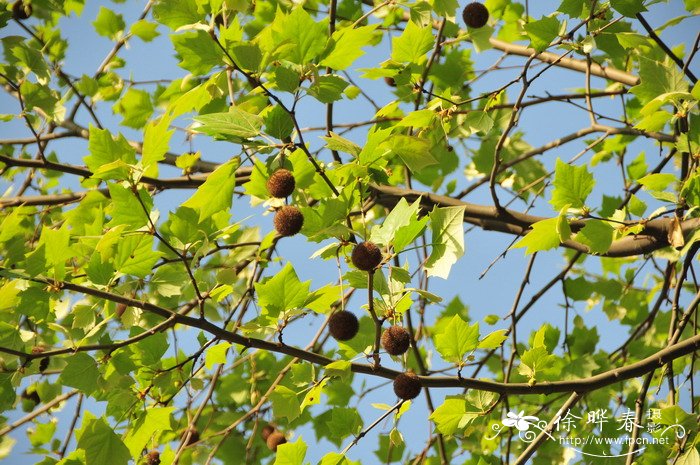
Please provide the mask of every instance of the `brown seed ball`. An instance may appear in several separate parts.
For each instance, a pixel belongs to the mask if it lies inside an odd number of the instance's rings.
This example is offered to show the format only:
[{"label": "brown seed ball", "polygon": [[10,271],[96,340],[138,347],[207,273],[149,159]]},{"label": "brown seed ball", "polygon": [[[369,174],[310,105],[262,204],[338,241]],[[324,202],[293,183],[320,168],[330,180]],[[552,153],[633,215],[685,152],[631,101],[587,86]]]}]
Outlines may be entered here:
[{"label": "brown seed ball", "polygon": [[34,346],[31,351],[33,355],[34,354],[38,354],[42,353],[46,350],[45,346],[41,345],[36,345],[38,346]]},{"label": "brown seed ball", "polygon": [[303,215],[297,207],[293,206],[284,206],[279,209],[276,212],[273,220],[274,226],[278,233],[282,236],[292,236],[298,233],[301,229],[303,225],[304,219]]},{"label": "brown seed ball", "polygon": [[417,375],[412,372],[406,372],[398,375],[393,382],[393,388],[396,395],[403,400],[408,400],[416,398],[421,393],[421,383]]},{"label": "brown seed ball", "polygon": [[29,390],[25,389],[21,394],[21,398],[24,399],[28,400],[34,403],[35,404],[39,404],[41,401],[40,397],[36,390],[32,390],[31,393]]},{"label": "brown seed ball", "polygon": [[364,242],[355,246],[352,252],[351,259],[355,267],[364,271],[372,271],[380,264],[383,258],[381,250],[373,242]]},{"label": "brown seed ball", "polygon": [[269,449],[275,452],[277,451],[278,446],[287,442],[284,434],[278,431],[275,431],[268,436],[266,443]]},{"label": "brown seed ball", "polygon": [[480,28],[487,24],[489,17],[489,12],[485,5],[478,2],[473,2],[465,6],[462,13],[463,19],[466,25],[472,28]]},{"label": "brown seed ball", "polygon": [[116,306],[115,311],[115,315],[119,318],[121,318],[125,312],[127,308],[127,305],[122,303],[118,303]]},{"label": "brown seed ball", "polygon": [[286,169],[279,169],[271,175],[266,184],[267,189],[271,196],[278,198],[285,198],[291,195],[295,188],[295,179],[292,173]]},{"label": "brown seed ball", "polygon": [[266,441],[271,434],[275,431],[275,428],[271,425],[269,424],[262,428],[261,433],[260,433],[263,440]]},{"label": "brown seed ball", "polygon": [[[193,428],[189,430],[190,433],[189,438],[186,443],[185,446],[189,446],[196,443],[200,440],[200,436],[198,432],[195,428]],[[186,431],[185,436],[187,433]]]},{"label": "brown seed ball", "polygon": [[359,322],[356,316],[351,312],[343,310],[335,313],[330,318],[328,324],[330,334],[337,340],[342,341],[346,341],[351,339],[358,333],[359,327]]},{"label": "brown seed ball", "polygon": [[12,15],[15,20],[24,20],[28,19],[31,15],[33,11],[33,7],[29,4],[25,4],[23,0],[17,0],[12,7]]},{"label": "brown seed ball", "polygon": [[394,78],[389,76],[385,76],[384,79],[387,85],[388,85],[391,87],[396,87],[396,83]]},{"label": "brown seed ball", "polygon": [[384,331],[381,338],[382,347],[391,355],[395,355],[395,356],[403,354],[409,349],[410,343],[410,335],[407,330],[400,326],[394,325]]},{"label": "brown seed ball", "polygon": [[146,464],[149,465],[158,465],[161,463],[159,451],[156,450],[152,450],[147,453],[146,458]]}]

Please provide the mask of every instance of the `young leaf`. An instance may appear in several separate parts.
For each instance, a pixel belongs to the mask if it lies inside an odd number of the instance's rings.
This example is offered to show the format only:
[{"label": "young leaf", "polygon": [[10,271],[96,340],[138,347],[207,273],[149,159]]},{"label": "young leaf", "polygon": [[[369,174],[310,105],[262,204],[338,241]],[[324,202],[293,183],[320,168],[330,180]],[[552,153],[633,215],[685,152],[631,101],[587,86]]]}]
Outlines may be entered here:
[{"label": "young leaf", "polygon": [[88,395],[92,394],[97,388],[97,383],[100,377],[100,374],[95,361],[91,356],[84,352],[77,352],[68,359],[68,363],[63,369],[59,377],[59,381],[63,384],[80,390]]},{"label": "young leaf", "polygon": [[470,412],[468,409],[469,405],[464,396],[448,396],[445,400],[429,417],[435,424],[438,430],[443,434],[450,435],[454,435],[459,431],[464,429],[480,415],[476,412]]},{"label": "young leaf", "polygon": [[464,217],[465,207],[447,207],[443,208],[436,208],[430,213],[430,217],[432,236],[432,251],[425,265],[428,276],[437,276],[447,280],[452,265],[463,255],[465,250],[464,241]]},{"label": "young leaf", "polygon": [[526,23],[524,27],[531,41],[530,46],[539,52],[544,51],[554,39],[558,36],[561,26],[556,17],[550,17],[544,16],[540,19]]},{"label": "young leaf", "polygon": [[201,124],[196,129],[201,132],[209,135],[218,139],[230,140],[233,135],[233,141],[244,139],[252,138],[259,135],[264,119],[258,115],[252,114],[237,108],[233,107],[228,112],[199,115],[193,119]]},{"label": "young leaf", "polygon": [[300,435],[299,438],[294,442],[282,444],[277,447],[276,455],[274,465],[304,465],[304,460],[306,456],[307,446]]},{"label": "young leaf", "polygon": [[233,160],[220,165],[215,171],[210,174],[202,185],[198,187],[195,193],[186,201],[181,205],[193,209],[199,213],[199,221],[201,222],[215,214],[222,211],[228,211],[231,207],[233,190],[235,186],[235,172],[238,166],[238,160]]},{"label": "young leaf", "polygon": [[479,327],[478,322],[470,325],[466,322],[458,315],[454,315],[441,332],[436,334],[434,338],[435,342],[435,346],[438,351],[446,361],[458,364],[462,363],[466,355],[476,349],[479,343]]},{"label": "young leaf", "polygon": [[585,166],[576,167],[564,162],[558,158],[556,162],[555,171],[555,177],[553,182],[554,188],[550,203],[556,210],[560,210],[568,204],[571,208],[578,209],[584,207],[587,198],[595,185],[595,180],[592,175]]},{"label": "young leaf", "polygon": [[97,419],[90,414],[85,415],[82,428],[76,433],[77,439],[77,446],[85,451],[85,465],[103,465],[108,463],[112,465],[126,465],[131,458],[130,452],[121,439],[113,430],[106,421],[101,418]]}]

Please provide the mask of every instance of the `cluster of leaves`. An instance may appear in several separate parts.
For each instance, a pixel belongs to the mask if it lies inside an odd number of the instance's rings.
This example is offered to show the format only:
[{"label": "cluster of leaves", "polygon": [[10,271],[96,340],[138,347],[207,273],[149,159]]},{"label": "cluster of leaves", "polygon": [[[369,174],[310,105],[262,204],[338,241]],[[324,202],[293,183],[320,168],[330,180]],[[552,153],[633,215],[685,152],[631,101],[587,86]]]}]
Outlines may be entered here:
[{"label": "cluster of leaves", "polygon": [[[75,75],[64,67],[67,50],[86,46],[67,41],[59,25],[83,12],[82,0],[33,0],[30,19],[13,18],[13,5],[0,8],[3,58],[0,76],[14,112],[3,105],[0,174],[8,194],[0,198],[0,410],[10,415],[0,428],[0,455],[20,455],[9,433],[30,422],[28,449],[45,465],[151,464],[156,449],[160,463],[306,463],[309,439],[294,432],[314,431],[316,442],[340,449],[322,452],[321,465],[352,464],[350,448],[370,449],[364,435],[385,425],[366,417],[366,399],[393,423],[374,452],[379,462],[492,464],[530,458],[526,444],[490,434],[509,410],[554,416],[568,392],[584,398],[588,409],[661,409],[660,425],[684,425],[686,436],[644,450],[638,464],[698,463],[698,399],[693,387],[698,340],[694,259],[698,248],[700,193],[700,88],[691,70],[696,43],[678,67],[682,47],[667,48],[656,33],[693,20],[700,10],[697,0],[685,0],[688,13],[649,34],[642,15],[661,2],[565,0],[546,17],[529,18],[524,4],[509,0],[486,0],[491,19],[483,28],[464,28],[457,0],[403,1],[161,0],[149,3],[130,25],[117,8],[100,7],[91,26],[114,47],[97,70]],[[429,288],[435,277],[460,283],[456,270],[465,251],[465,223],[511,235],[511,247],[532,255],[510,313],[480,308],[483,318],[470,315],[468,294],[446,301]],[[525,107],[566,102],[591,119],[591,126],[534,148],[519,120]],[[394,395],[378,388],[406,369],[420,374],[429,411],[424,420],[434,423],[423,450],[404,440],[401,419],[423,399],[390,405]],[[152,41],[174,55],[185,76],[138,83],[120,51]],[[521,57],[512,81],[477,92],[479,78],[501,71],[500,60],[484,72],[475,70],[476,56],[492,49]],[[567,266],[525,302],[521,301],[537,256],[563,246]],[[516,326],[552,287],[562,288],[563,327],[543,311],[526,341]],[[560,69],[580,77],[577,93],[525,99],[528,87]],[[320,288],[300,279],[304,261],[289,260],[299,242],[311,243],[329,279]],[[327,338],[326,323],[335,311],[351,307],[360,317],[358,335],[337,344]],[[264,217],[289,202],[303,214],[303,228],[293,239],[281,238]],[[386,323],[402,325],[411,334],[411,350],[398,358],[379,353],[379,333]],[[383,265],[368,273],[350,265],[352,247],[364,240],[380,246]],[[583,310],[599,311],[626,333],[618,348],[601,343],[596,324]],[[270,196],[266,181],[280,167],[294,173],[295,191],[286,200]],[[368,111],[351,123],[333,124],[334,106],[363,101]],[[545,442],[534,463],[565,463],[566,448]],[[538,156],[580,139],[586,148],[568,161]],[[600,96],[623,101],[614,119],[593,110]],[[260,432],[267,426],[287,436],[288,442],[269,448]],[[463,201],[481,186],[492,191],[488,206]],[[601,456],[620,453],[610,444],[589,445],[585,452]],[[390,97],[379,106],[365,89],[371,81]],[[623,169],[619,192],[607,187],[617,164]],[[196,150],[180,147],[174,134],[183,128]],[[663,155],[626,155],[645,143]],[[362,69],[357,63],[369,50],[378,63]],[[64,424],[54,415],[61,407],[76,414]],[[432,402],[441,388],[454,388],[442,402]],[[232,215],[238,207],[252,209],[252,218]],[[177,189],[186,189],[186,200],[172,202]],[[22,408],[29,416],[12,421]]]}]

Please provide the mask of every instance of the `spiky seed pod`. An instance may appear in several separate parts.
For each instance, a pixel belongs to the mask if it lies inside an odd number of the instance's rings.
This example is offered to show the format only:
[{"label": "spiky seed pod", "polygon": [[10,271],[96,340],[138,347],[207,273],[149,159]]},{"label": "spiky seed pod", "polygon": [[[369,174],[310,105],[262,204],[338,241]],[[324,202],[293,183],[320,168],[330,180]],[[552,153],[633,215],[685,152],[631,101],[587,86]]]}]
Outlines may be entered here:
[{"label": "spiky seed pod", "polygon": [[293,206],[284,206],[279,209],[276,212],[273,220],[274,226],[278,233],[282,236],[292,236],[298,233],[301,229],[303,225],[304,219],[303,215],[297,207]]},{"label": "spiky seed pod", "polygon": [[25,20],[29,18],[33,12],[33,8],[31,4],[27,3],[25,4],[23,0],[17,0],[12,7],[12,15],[15,20]]},{"label": "spiky seed pod", "polygon": [[330,334],[337,340],[342,341],[346,341],[352,339],[357,333],[359,329],[359,322],[356,316],[351,312],[344,310],[334,313],[329,319],[328,325]]},{"label": "spiky seed pod", "polygon": [[42,374],[48,367],[50,362],[49,357],[45,357],[40,360],[39,369]]},{"label": "spiky seed pod", "polygon": [[355,246],[352,252],[351,259],[355,267],[364,271],[372,271],[382,262],[383,256],[381,250],[373,242],[364,242]]},{"label": "spiky seed pod", "polygon": [[409,349],[411,337],[406,329],[398,325],[394,325],[384,330],[381,339],[382,347],[391,355],[397,356],[405,353]]},{"label": "spiky seed pod", "polygon": [[489,12],[486,6],[478,2],[474,2],[467,4],[463,10],[463,19],[466,25],[472,28],[480,28],[487,24],[489,17]]},{"label": "spiky seed pod", "polygon": [[274,426],[273,426],[269,424],[265,426],[262,429],[260,435],[265,442],[268,438],[275,430]]},{"label": "spiky seed pod", "polygon": [[394,78],[389,76],[385,76],[387,77],[384,77],[385,83],[391,87],[396,87],[396,83]]},{"label": "spiky seed pod", "polygon": [[412,372],[406,372],[400,374],[394,379],[393,388],[396,395],[403,400],[408,400],[416,398],[421,393],[421,383],[417,375]]},{"label": "spiky seed pod", "polygon": [[278,431],[275,431],[268,436],[266,443],[269,449],[275,452],[277,451],[278,446],[287,442],[284,434]]},{"label": "spiky seed pod", "polygon": [[158,465],[161,463],[159,451],[155,450],[152,450],[147,453],[146,458],[146,464],[149,465]]},{"label": "spiky seed pod", "polygon": [[276,198],[285,198],[291,195],[295,188],[295,179],[293,173],[286,169],[279,169],[271,175],[266,184],[267,189],[270,195]]}]

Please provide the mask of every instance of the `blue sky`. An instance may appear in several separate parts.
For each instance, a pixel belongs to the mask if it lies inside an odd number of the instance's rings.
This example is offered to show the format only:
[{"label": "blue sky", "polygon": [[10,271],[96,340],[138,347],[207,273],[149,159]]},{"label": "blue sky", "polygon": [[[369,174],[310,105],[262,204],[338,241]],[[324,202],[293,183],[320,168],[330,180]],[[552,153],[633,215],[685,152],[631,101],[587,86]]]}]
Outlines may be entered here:
[{"label": "blue sky", "polygon": [[[430,288],[447,302],[457,294],[469,305],[472,318],[478,321],[488,314],[507,315],[528,261],[522,249],[511,251],[480,281],[479,276],[489,263],[507,247],[513,237],[474,229],[465,236],[466,254],[453,269],[449,280],[433,279]],[[71,75],[92,74],[112,46],[112,42],[95,34],[91,24],[102,5],[124,14],[127,25],[137,19],[145,2],[132,1],[121,4],[103,1],[90,1],[80,18],[64,19],[60,25],[62,34],[71,43],[63,68]],[[160,26],[161,36],[149,44],[137,39],[118,54],[127,62],[127,68],[118,71],[136,81],[181,77],[188,73],[178,67],[164,27]],[[562,103],[526,108],[519,126],[531,146],[535,147],[589,125],[588,114]],[[312,289],[330,283],[337,274],[334,263],[308,259],[322,244],[307,243],[300,236],[282,241],[278,255],[292,262],[301,280],[312,279]],[[562,327],[564,320],[560,290],[552,290],[527,316],[518,327],[521,340],[545,321]],[[530,88],[528,95],[542,96],[570,91],[584,86],[583,74],[552,68]],[[427,409],[422,395],[401,421],[400,429],[408,443],[417,451],[423,447],[428,432]],[[598,307],[587,311],[580,302],[574,309],[590,325],[595,324],[601,337],[600,347],[616,347],[619,343],[620,326],[609,321]],[[538,256],[525,300],[561,269],[564,262],[560,252],[554,251]],[[335,123],[353,122],[371,117],[373,109],[362,97],[335,105]],[[194,139],[194,148],[201,151],[206,160],[222,162],[238,151],[236,147],[224,142],[213,142],[204,135]],[[700,26],[700,18],[695,17],[664,31],[660,36],[669,44],[685,43],[689,48]],[[87,152],[87,141],[64,139],[50,144],[62,161],[80,165]],[[262,207],[251,207],[246,198],[235,198],[232,212],[234,220],[252,217],[251,221],[267,232],[271,227],[271,217],[263,214]],[[372,464],[379,433],[388,433],[392,422],[386,422],[362,440],[349,454],[352,459]],[[593,195],[599,200],[604,193],[620,192],[620,176],[610,163],[596,170],[597,186]],[[672,0],[667,4],[654,5],[646,16],[651,25],[657,27],[672,18],[684,14],[681,0]],[[393,100],[393,95],[384,82],[363,79],[355,72],[352,77],[381,107]],[[322,106],[307,97],[297,111],[302,127],[324,125]],[[385,40],[356,62],[355,68],[375,67],[390,54],[390,42]],[[541,158],[550,168],[557,157],[567,160],[586,145],[582,140],[547,152]],[[162,213],[161,217],[191,195],[191,191],[174,191],[157,197],[156,206]],[[473,93],[489,91],[512,79],[516,69],[498,72],[491,78],[478,81],[474,86]],[[11,465],[28,463],[26,457],[19,454],[28,447],[22,427],[12,435],[20,441],[7,463]],[[556,10],[559,1],[538,0],[530,2],[530,15],[536,18]],[[650,142],[639,140],[630,146],[630,154],[645,150],[650,166],[658,158],[658,148]],[[619,117],[619,101],[614,99],[595,100],[596,111]],[[497,52],[472,53],[476,69],[488,68],[501,54]],[[21,122],[0,125],[0,139],[28,133]],[[334,445],[322,441],[309,449],[308,460],[314,463],[325,453],[336,449]],[[370,401],[392,404],[395,396],[388,387],[374,392]],[[109,128],[115,128],[120,118],[111,115],[110,104],[102,105],[99,115]],[[179,131],[172,140],[171,151],[178,153],[191,149]],[[481,188],[467,198],[469,202],[487,204],[491,200],[487,189]],[[359,409],[367,425],[381,413],[366,402]],[[4,94],[0,98],[2,113],[18,112],[18,104]],[[365,141],[362,127],[345,135],[360,144]],[[433,390],[434,402],[439,405],[443,396],[459,392],[447,390]],[[542,202],[533,212],[545,215],[552,215],[551,207]],[[299,326],[310,325],[309,331],[297,331],[305,337],[319,321],[304,319]],[[510,57],[503,62],[503,66],[523,64],[523,57]],[[320,145],[320,133],[304,135],[315,147]],[[161,176],[178,176],[180,170],[161,167]],[[14,24],[2,31],[2,36],[22,33]],[[312,444],[315,440],[311,430],[296,431]],[[130,139],[141,139],[138,133],[124,128],[123,133]],[[502,320],[490,329],[482,323],[483,331],[508,327]],[[58,417],[64,421],[72,413],[69,405]],[[588,258],[592,271],[598,270],[598,259]],[[594,78],[593,87],[602,88],[605,82]],[[306,344],[301,336],[298,341],[291,337],[287,343]],[[416,265],[415,255],[405,254],[412,266]],[[460,148],[460,162],[463,167],[466,156]],[[81,113],[78,121],[87,125],[87,118]],[[398,368],[396,364],[384,357],[385,364]],[[519,86],[513,86],[510,95],[520,90]],[[0,182],[0,192],[8,187]],[[64,432],[60,428],[57,437],[62,438]],[[439,308],[432,307],[432,314],[439,312]],[[356,376],[356,383],[363,380],[361,376]],[[581,161],[591,159],[588,153]],[[361,302],[356,300],[352,305],[359,306]]]}]

